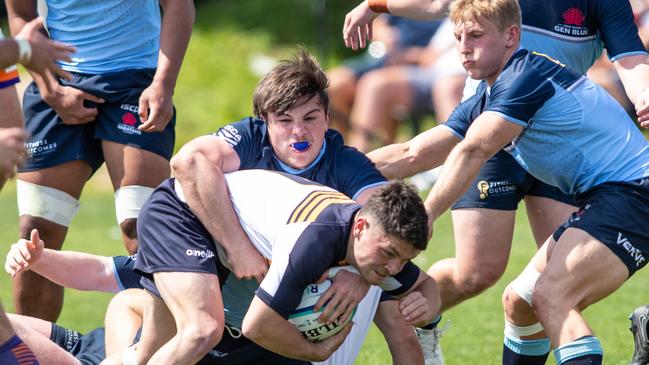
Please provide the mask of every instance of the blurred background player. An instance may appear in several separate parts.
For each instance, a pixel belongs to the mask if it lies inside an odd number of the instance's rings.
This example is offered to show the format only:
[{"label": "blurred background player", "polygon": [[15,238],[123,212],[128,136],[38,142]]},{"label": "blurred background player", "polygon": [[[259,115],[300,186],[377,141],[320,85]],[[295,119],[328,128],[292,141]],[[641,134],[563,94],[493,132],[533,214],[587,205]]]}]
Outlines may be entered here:
[{"label": "blurred background player", "polygon": [[421,55],[441,22],[421,22],[389,15],[377,18],[372,46],[364,54],[345,61],[342,65],[327,71],[330,82],[329,94],[331,99],[331,128],[335,129],[345,135],[350,131],[351,124],[350,119],[353,107],[358,99],[367,97],[358,88],[366,74],[385,67],[408,64],[413,65],[419,63]]},{"label": "blurred background player", "polygon": [[422,117],[434,114],[437,121],[444,122],[461,99],[466,73],[462,67],[454,47],[455,41],[449,20],[444,20],[430,40],[428,45],[417,54],[417,58],[408,64],[388,65],[368,72],[359,79],[356,89],[356,97],[352,108],[350,120],[352,126],[349,136],[349,144],[363,152],[394,142],[397,135],[398,128],[401,123],[410,120],[414,134],[419,133],[419,124]]},{"label": "blurred background player", "polygon": [[[506,152],[500,152],[497,160],[492,160],[475,181],[472,188],[457,202],[452,211],[457,257],[440,261],[432,266],[429,272],[440,284],[443,311],[482,292],[494,284],[504,274],[511,245],[516,205],[525,196],[527,212],[536,242],[539,247],[548,235],[566,219],[574,209],[568,196],[530,176]],[[579,6],[552,1],[521,1],[523,25],[522,46],[545,53],[581,72],[585,72],[605,47],[619,74],[628,95],[633,100],[641,122],[647,113],[647,105],[642,94],[649,84],[649,75],[646,52],[639,38],[628,1],[608,2],[590,1]],[[366,44],[369,26],[378,13],[368,8],[371,2],[377,11],[390,11],[395,15],[423,18],[439,18],[450,2],[388,0],[363,2],[346,16],[343,32],[346,44],[355,49]],[[381,168],[382,173],[389,178],[408,176],[434,166],[440,157],[434,149],[438,140],[433,133],[426,132],[403,145],[393,146],[372,158]],[[427,358],[440,360],[438,342],[439,334],[435,324],[431,324],[432,331],[420,331],[423,347],[430,350]],[[560,32],[573,26],[580,30],[573,37]],[[470,85],[464,97],[471,96],[476,85]],[[454,139],[452,133],[446,131],[446,138]],[[441,364],[439,360],[430,360],[432,364]],[[587,18],[582,14],[593,14]]]},{"label": "blurred background player", "polygon": [[[26,90],[23,102],[26,129],[31,133],[27,143],[28,161],[19,170],[17,186],[21,236],[27,238],[33,228],[38,228],[49,247],[57,249],[62,246],[69,224],[79,205],[78,200],[85,182],[105,160],[115,192],[116,214],[127,250],[133,253],[136,249],[136,218],[140,207],[155,186],[169,176],[169,160],[173,151],[175,115],[172,100],[173,91],[190,35],[194,17],[194,9],[192,0],[170,0],[152,1],[111,0],[98,2],[74,1],[46,1],[47,26],[50,37],[77,46],[77,52],[72,60],[61,63],[61,67],[74,75],[70,81],[58,79],[53,73],[33,74],[34,82]],[[63,289],[30,272],[13,279],[16,312],[54,321],[59,315],[63,301]],[[17,34],[26,22],[37,17],[37,0],[6,0],[12,34]]]}]

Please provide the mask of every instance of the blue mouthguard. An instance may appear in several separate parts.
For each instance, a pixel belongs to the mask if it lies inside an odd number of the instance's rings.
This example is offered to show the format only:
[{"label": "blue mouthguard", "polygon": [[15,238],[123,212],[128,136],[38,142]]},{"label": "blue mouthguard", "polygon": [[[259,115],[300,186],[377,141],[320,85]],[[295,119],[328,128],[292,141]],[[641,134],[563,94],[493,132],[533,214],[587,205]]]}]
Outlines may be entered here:
[{"label": "blue mouthguard", "polygon": [[311,143],[307,141],[303,141],[305,142],[299,142],[293,143],[292,142],[291,147],[298,151],[303,151],[310,147]]}]

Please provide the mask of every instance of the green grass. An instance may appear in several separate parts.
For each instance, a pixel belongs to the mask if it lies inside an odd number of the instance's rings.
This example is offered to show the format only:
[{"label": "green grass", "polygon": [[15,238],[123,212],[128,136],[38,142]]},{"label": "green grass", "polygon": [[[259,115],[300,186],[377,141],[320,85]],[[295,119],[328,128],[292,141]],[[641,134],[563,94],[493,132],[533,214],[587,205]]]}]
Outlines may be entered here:
[{"label": "green grass", "polygon": [[[475,364],[498,364],[502,346],[502,318],[500,306],[500,296],[505,285],[520,272],[534,251],[532,237],[522,208],[518,218],[510,264],[504,278],[495,286],[480,296],[449,311],[443,318],[452,322],[442,342],[448,365]],[[606,354],[607,364],[626,364],[632,351],[632,338],[628,331],[628,321],[626,317],[634,307],[649,300],[649,274],[646,270],[635,275],[617,293],[585,311],[590,323],[602,341]],[[79,250],[108,255],[123,252],[114,218],[112,193],[100,190],[88,190],[82,198],[82,206],[73,223],[64,247],[68,250]],[[59,322],[63,325],[83,331],[102,325],[103,315],[110,295],[66,290],[65,306]],[[416,259],[416,263],[422,267],[428,267],[433,261],[453,255],[453,241],[449,215],[444,215],[436,225],[435,235],[426,252]],[[0,254],[3,258],[9,246],[17,237],[17,224],[14,189],[11,184],[0,196],[0,241]],[[373,327],[356,364],[366,365],[389,364],[390,358],[381,334]],[[3,274],[0,278],[0,298],[8,311],[12,311],[9,276]]]}]

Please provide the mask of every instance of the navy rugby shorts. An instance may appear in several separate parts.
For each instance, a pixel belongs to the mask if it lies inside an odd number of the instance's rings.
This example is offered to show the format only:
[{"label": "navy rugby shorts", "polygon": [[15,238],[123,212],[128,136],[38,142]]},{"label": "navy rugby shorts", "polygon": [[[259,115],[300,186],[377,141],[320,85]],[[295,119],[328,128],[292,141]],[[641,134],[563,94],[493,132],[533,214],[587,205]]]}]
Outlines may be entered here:
[{"label": "navy rugby shorts", "polygon": [[175,138],[175,113],[164,131],[151,133],[142,132],[136,128],[141,124],[138,112],[139,96],[151,84],[155,70],[150,69],[126,70],[98,75],[89,75],[74,73],[71,81],[61,80],[61,85],[74,87],[105,99],[104,103],[97,104],[89,101],[84,102],[87,107],[98,107],[98,114],[95,121],[81,125],[65,125],[50,105],[43,101],[37,86],[33,83],[27,87],[23,100],[23,107],[27,129],[30,135],[25,144],[28,158],[19,171],[23,172],[43,169],[76,160],[86,161],[94,171],[104,162],[101,146],[101,139],[134,147],[152,152],[169,160],[172,156]]},{"label": "navy rugby shorts", "polygon": [[467,192],[455,202],[451,209],[474,208],[481,208],[501,210],[516,210],[520,201],[527,195],[549,198],[561,202],[572,205],[576,205],[574,196],[563,193],[557,187],[551,186],[538,180],[521,167],[511,155],[502,149],[484,164],[479,173]]},{"label": "navy rugby shorts", "polygon": [[646,265],[649,258],[649,228],[646,223],[646,218],[649,214],[649,178],[629,182],[609,182],[598,185],[584,193],[576,195],[580,209],[553,233],[553,239],[557,242],[565,230],[572,227],[585,231],[608,247],[627,266],[630,276]]},{"label": "navy rugby shorts", "polygon": [[141,283],[144,288],[159,296],[159,293],[153,281],[153,274],[157,272],[186,272],[209,273],[217,275],[222,283],[229,273],[228,269],[221,264],[217,256],[216,244],[207,230],[186,204],[177,197],[174,187],[175,179],[167,179],[154,191],[149,199],[142,208],[138,217],[137,226],[139,249],[137,259],[135,263],[134,270],[142,276]]},{"label": "navy rugby shorts", "polygon": [[52,322],[52,327],[50,340],[71,354],[84,365],[97,365],[106,358],[104,341],[105,337],[105,333],[104,328],[98,328],[85,335],[73,330],[62,327]]}]

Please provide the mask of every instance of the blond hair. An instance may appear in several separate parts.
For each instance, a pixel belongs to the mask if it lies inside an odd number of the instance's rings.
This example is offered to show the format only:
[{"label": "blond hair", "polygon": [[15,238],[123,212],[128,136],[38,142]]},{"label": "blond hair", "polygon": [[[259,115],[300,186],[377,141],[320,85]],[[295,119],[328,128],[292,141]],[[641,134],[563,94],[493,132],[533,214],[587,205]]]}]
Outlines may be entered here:
[{"label": "blond hair", "polygon": [[521,11],[517,0],[454,0],[450,6],[449,13],[449,17],[454,24],[466,21],[474,21],[479,23],[483,20],[488,20],[494,24],[502,31],[513,25],[521,27]]}]

